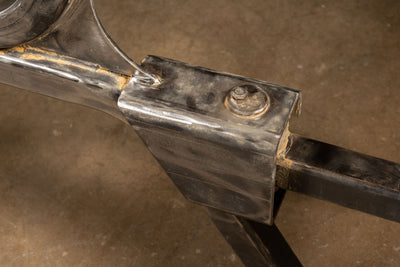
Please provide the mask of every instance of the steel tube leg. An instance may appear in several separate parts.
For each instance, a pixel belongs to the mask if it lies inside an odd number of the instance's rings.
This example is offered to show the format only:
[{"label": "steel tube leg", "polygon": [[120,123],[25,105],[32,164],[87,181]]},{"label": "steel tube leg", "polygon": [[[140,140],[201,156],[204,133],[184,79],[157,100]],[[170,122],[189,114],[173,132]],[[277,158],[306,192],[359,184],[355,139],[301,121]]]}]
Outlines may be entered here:
[{"label": "steel tube leg", "polygon": [[396,163],[355,152],[332,145],[298,136],[292,134],[290,147],[284,159],[278,163],[277,178],[278,186],[285,189],[298,192],[354,209],[369,213],[387,219],[400,222],[400,165]]},{"label": "steel tube leg", "polygon": [[233,215],[210,208],[206,208],[209,214],[214,223],[225,238],[245,265],[250,267],[281,266],[289,266],[293,267],[302,265],[280,232],[276,225],[270,226],[245,219],[241,217]]}]

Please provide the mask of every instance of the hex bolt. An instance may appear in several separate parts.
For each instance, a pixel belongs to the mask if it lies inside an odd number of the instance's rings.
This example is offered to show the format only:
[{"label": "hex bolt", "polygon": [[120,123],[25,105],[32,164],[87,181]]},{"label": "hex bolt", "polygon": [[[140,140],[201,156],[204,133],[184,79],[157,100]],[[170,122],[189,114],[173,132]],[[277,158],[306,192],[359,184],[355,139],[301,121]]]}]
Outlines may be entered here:
[{"label": "hex bolt", "polygon": [[259,85],[249,84],[244,84],[233,87],[226,96],[225,101],[225,107],[235,115],[244,118],[254,118],[260,116],[266,112],[269,106],[269,97],[265,89]]},{"label": "hex bolt", "polygon": [[246,88],[241,86],[237,86],[233,88],[230,93],[231,97],[236,100],[243,100],[247,98],[248,94],[248,92]]}]

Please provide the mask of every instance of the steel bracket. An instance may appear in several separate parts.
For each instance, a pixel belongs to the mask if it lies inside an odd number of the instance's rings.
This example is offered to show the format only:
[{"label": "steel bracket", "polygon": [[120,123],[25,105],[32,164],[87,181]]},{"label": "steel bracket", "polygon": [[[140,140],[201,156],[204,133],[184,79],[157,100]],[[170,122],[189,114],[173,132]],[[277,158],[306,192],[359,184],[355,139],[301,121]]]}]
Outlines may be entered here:
[{"label": "steel bracket", "polygon": [[[278,146],[283,134],[287,130],[289,117],[299,106],[300,92],[289,88],[203,68],[191,66],[181,62],[153,56],[148,56],[142,64],[143,69],[160,77],[162,82],[156,86],[129,84],[122,93],[118,101],[118,106],[176,185],[186,198],[204,205],[260,222],[272,224],[273,203],[275,188],[275,175]],[[268,111],[259,116],[237,116],[225,106],[225,101],[230,98],[230,91],[237,86],[250,86],[262,91],[261,95],[268,95]]]}]

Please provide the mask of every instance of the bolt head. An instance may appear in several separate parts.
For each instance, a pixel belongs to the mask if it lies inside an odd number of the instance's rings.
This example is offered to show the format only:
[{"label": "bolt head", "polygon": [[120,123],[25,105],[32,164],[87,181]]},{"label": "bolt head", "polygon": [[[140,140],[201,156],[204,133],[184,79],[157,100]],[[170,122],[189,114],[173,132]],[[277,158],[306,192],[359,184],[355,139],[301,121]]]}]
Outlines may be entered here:
[{"label": "bolt head", "polygon": [[265,113],[269,106],[269,97],[266,91],[261,87],[257,85],[251,84],[245,84],[243,85],[235,86],[230,90],[225,99],[225,107],[229,110],[235,115],[246,118],[254,118],[259,116]]},{"label": "bolt head", "polygon": [[246,88],[239,86],[237,86],[232,89],[230,94],[233,99],[238,100],[243,100],[247,98],[248,94],[248,92]]}]

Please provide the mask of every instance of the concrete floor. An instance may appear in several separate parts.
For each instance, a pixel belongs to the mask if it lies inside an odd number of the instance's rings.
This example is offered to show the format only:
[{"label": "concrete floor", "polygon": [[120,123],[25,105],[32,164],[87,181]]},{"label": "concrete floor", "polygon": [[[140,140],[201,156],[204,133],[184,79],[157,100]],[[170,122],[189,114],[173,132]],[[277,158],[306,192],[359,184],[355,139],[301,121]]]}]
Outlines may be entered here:
[{"label": "concrete floor", "polygon": [[[213,225],[202,208],[186,201],[181,195],[130,127],[103,113],[1,85],[0,98],[0,266],[242,266],[241,262]],[[303,90],[303,112],[301,117],[292,119],[291,130],[299,134],[400,163],[400,2],[375,0],[361,1],[304,1],[258,0],[246,1],[232,0],[172,1],[134,0],[114,1],[96,0],[95,4],[106,29],[127,54],[138,62],[147,54],[160,55],[198,65],[251,77]],[[400,266],[400,224],[389,221],[295,193],[288,193],[277,219],[277,224],[305,266]]]}]

